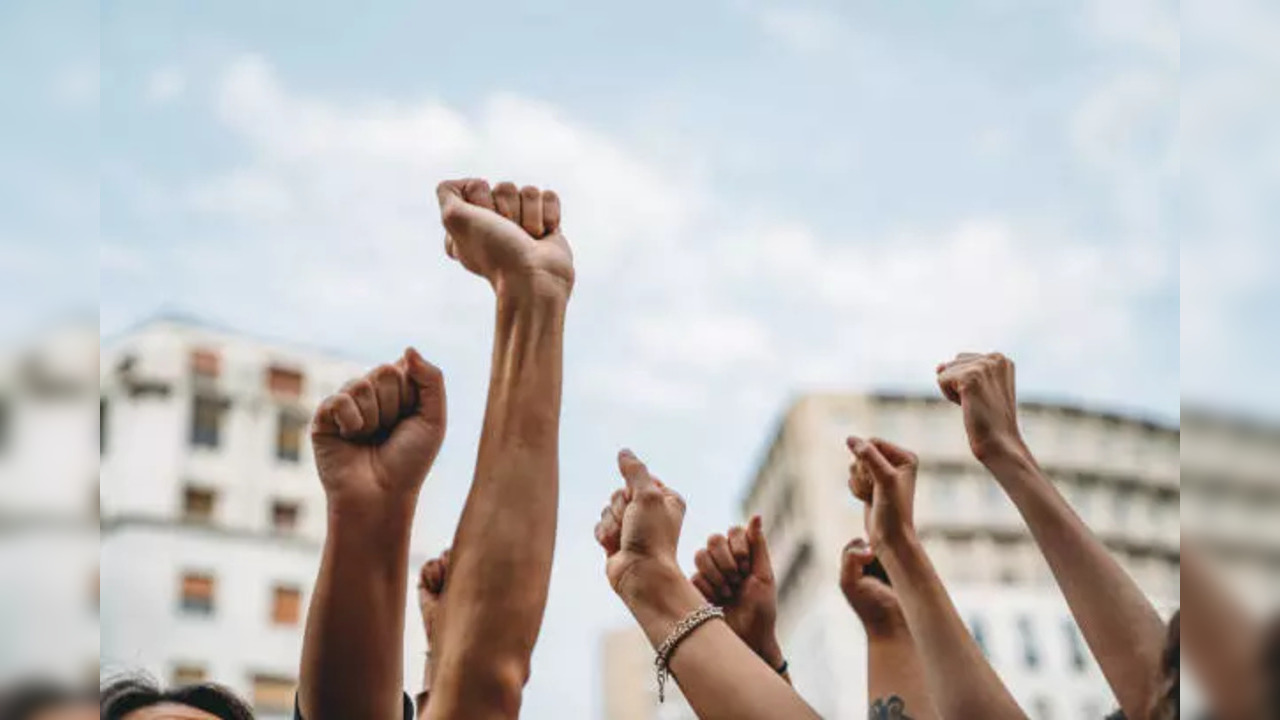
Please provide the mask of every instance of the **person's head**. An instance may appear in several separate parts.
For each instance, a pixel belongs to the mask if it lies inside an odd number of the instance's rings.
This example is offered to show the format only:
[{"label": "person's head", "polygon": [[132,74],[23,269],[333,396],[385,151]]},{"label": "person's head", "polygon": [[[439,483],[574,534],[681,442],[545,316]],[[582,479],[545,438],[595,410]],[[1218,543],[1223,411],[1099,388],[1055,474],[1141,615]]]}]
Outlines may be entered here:
[{"label": "person's head", "polygon": [[25,682],[0,693],[0,719],[7,720],[92,720],[97,717],[97,707],[91,695],[69,690],[60,685],[43,682]]},{"label": "person's head", "polygon": [[128,677],[112,681],[100,691],[100,720],[253,720],[252,710],[229,690],[216,684],[200,684],[165,690],[152,680],[141,677]]},{"label": "person's head", "polygon": [[1179,719],[1180,643],[1180,611],[1174,613],[1168,625],[1165,647],[1162,655],[1157,692],[1151,703],[1151,709],[1148,715],[1149,720],[1175,720]]}]

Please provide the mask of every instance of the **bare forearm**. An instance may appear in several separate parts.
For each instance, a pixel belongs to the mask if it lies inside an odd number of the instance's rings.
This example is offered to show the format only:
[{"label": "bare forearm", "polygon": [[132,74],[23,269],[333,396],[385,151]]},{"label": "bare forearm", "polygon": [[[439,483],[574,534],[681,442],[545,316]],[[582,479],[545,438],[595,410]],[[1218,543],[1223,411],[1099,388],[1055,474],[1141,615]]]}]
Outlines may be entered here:
[{"label": "bare forearm", "polygon": [[410,529],[415,505],[411,498],[383,508],[353,507],[331,502],[328,531],[305,630],[298,699],[304,716],[313,720],[363,718],[398,720],[402,714],[402,648]]},{"label": "bare forearm", "polygon": [[1252,618],[1230,595],[1220,580],[1211,575],[1205,559],[1193,549],[1184,545],[1182,552],[1182,577],[1181,633],[1190,662],[1214,717],[1232,720],[1260,717],[1264,678],[1259,675],[1261,652],[1258,640],[1261,635]]},{"label": "bare forearm", "polygon": [[1015,719],[1022,720],[1025,716],[968,632],[930,561],[916,538],[910,537],[896,542],[880,555],[893,586],[897,591],[911,634],[916,643],[933,705],[942,717],[968,718]]},{"label": "bare forearm", "polygon": [[[478,697],[493,693],[483,687],[483,678],[497,675],[506,686],[524,681],[546,603],[554,543],[558,497],[558,431],[562,375],[562,355],[565,300],[550,295],[514,299],[499,295],[490,386],[475,475],[452,548],[449,600],[443,611],[435,693],[447,705],[463,695]],[[462,690],[465,681],[474,687]]]},{"label": "bare forearm", "polygon": [[[868,638],[868,697],[870,706],[869,719],[901,717],[916,720],[933,720],[938,717],[929,695],[924,668],[909,632],[905,628],[891,637]],[[901,715],[891,714],[896,699],[901,705]]]},{"label": "bare forearm", "polygon": [[[784,680],[738,638],[723,621],[712,620],[699,627],[680,644],[672,657],[670,669],[686,699],[700,718],[712,720],[761,720],[814,718],[818,717]],[[659,646],[669,635],[679,621],[706,602],[693,585],[677,573],[665,582],[648,584],[646,596],[629,598],[627,603],[653,647]]]},{"label": "bare forearm", "polygon": [[1157,612],[1143,592],[1084,523],[1038,467],[1029,451],[1004,453],[985,463],[1020,511],[1056,579],[1084,637],[1127,716],[1141,718],[1156,687],[1165,630]]}]

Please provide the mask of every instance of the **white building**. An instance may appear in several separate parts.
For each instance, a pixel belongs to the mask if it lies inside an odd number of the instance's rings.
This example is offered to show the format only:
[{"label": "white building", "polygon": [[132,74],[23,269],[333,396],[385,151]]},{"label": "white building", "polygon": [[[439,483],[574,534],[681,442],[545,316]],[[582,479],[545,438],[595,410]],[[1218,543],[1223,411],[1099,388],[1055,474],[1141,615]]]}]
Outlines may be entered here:
[{"label": "white building", "polygon": [[[838,587],[840,551],[850,538],[864,535],[862,505],[850,496],[846,485],[851,458],[844,441],[849,434],[884,437],[915,451],[922,458],[915,506],[918,530],[958,609],[994,667],[1029,714],[1039,720],[1098,720],[1117,707],[1028,531],[1002,489],[970,455],[959,409],[939,398],[882,394],[874,395],[819,395],[802,398],[787,411],[743,502],[744,515],[761,514],[779,581],[779,634],[797,689],[825,719],[863,719],[867,712],[865,635]],[[1179,429],[1174,425],[1066,406],[1030,403],[1022,407],[1024,431],[1042,466],[1084,518],[1163,611],[1171,613],[1179,594]],[[636,673],[637,657],[652,657],[641,636],[619,632],[605,644],[606,696],[606,718],[621,720],[692,717],[680,704],[658,711],[651,672]]]},{"label": "white building", "polygon": [[97,323],[82,322],[44,335],[0,357],[0,685],[33,677],[50,677],[70,683],[95,682],[98,674],[98,556],[96,419],[94,413],[98,360]]},{"label": "white building", "polygon": [[[101,367],[101,655],[104,674],[140,670],[177,684],[206,680],[224,683],[254,703],[263,718],[291,713],[305,619],[325,528],[325,500],[311,457],[307,425],[317,403],[367,368],[329,354],[260,341],[183,320],[159,319],[127,333],[103,348]],[[425,647],[413,599],[407,603],[406,690],[416,691]]]},{"label": "white building", "polygon": [[1245,604],[1256,612],[1275,613],[1280,607],[1280,424],[1185,407],[1182,413],[1183,432],[1181,450],[1183,489],[1183,528],[1189,539],[1199,544]]}]

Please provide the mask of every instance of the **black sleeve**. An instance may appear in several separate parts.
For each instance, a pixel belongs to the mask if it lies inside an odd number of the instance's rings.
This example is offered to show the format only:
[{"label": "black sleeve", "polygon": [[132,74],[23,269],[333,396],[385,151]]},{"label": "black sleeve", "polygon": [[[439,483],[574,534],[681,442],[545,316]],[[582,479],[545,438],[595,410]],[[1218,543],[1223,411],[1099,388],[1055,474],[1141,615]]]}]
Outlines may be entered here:
[{"label": "black sleeve", "polygon": [[[415,714],[413,704],[409,697],[406,693],[403,697],[404,716],[404,720],[415,720]],[[305,720],[300,712],[295,694],[295,703],[294,720]]]}]

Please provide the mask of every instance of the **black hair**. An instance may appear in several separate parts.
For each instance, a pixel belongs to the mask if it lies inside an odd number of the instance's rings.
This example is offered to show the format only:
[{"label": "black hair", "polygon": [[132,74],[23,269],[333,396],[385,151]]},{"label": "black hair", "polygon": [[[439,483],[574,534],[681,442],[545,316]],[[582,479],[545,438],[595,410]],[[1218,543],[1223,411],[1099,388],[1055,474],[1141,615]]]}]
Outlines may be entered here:
[{"label": "black hair", "polygon": [[35,680],[19,683],[0,693],[0,720],[31,720],[42,713],[65,708],[78,703],[90,702],[91,694],[69,690],[63,685],[41,680]]},{"label": "black hair", "polygon": [[128,676],[110,681],[100,691],[100,720],[121,720],[132,711],[165,703],[180,704],[209,713],[223,720],[255,720],[251,708],[231,691],[220,685],[209,683],[186,686],[165,690],[153,679],[143,676]]}]

